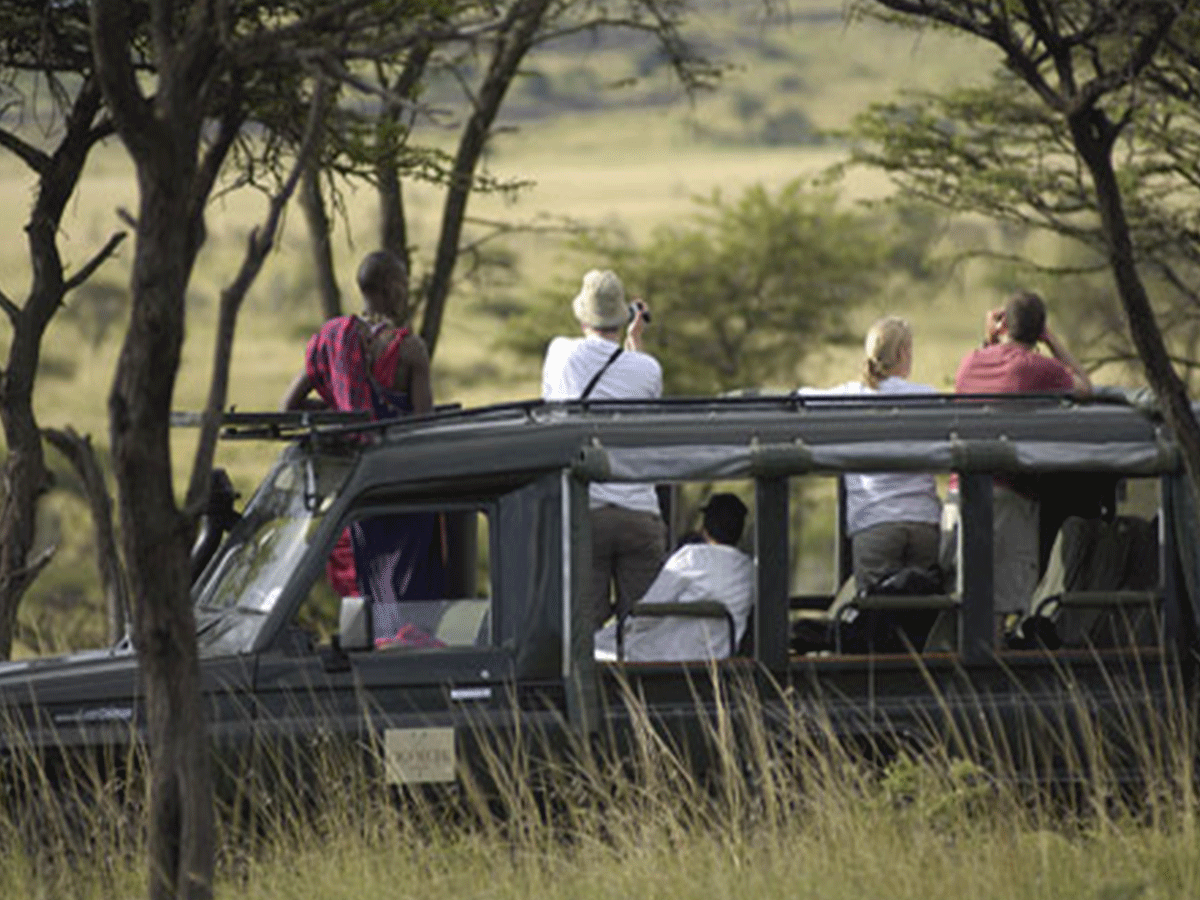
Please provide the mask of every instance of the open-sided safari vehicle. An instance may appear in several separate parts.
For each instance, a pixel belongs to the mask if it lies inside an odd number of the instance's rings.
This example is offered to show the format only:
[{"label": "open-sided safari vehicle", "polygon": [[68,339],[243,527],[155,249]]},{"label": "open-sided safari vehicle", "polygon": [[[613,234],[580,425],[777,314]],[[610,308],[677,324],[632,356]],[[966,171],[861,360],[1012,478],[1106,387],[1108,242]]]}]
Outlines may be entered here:
[{"label": "open-sided safari vehicle", "polygon": [[[1153,414],[1116,400],[1079,403],[1059,397],[972,398],[925,396],[874,400],[788,397],[551,404],[534,402],[436,414],[385,424],[318,424],[299,416],[244,416],[227,425],[227,437],[285,439],[283,453],[194,581],[194,602],[210,732],[220,751],[341,735],[381,760],[380,778],[394,784],[455,782],[472,767],[481,736],[537,735],[549,745],[622,747],[636,719],[695,749],[725,689],[750,693],[733,714],[770,722],[807,721],[873,753],[891,753],[901,744],[941,740],[1009,747],[1016,771],[1038,779],[1065,776],[1075,752],[1062,736],[1155,721],[1190,688],[1200,615],[1200,555],[1196,514],[1172,437]],[[685,662],[597,661],[584,594],[590,565],[588,483],[595,480],[651,482],[662,488],[676,532],[699,497],[714,487],[741,494],[751,512],[744,546],[755,562],[754,604],[746,634],[731,658]],[[839,474],[904,470],[957,475],[962,499],[957,574],[931,592],[858,597],[842,588],[849,576]],[[121,746],[142,736],[141,688],[134,653],[122,647],[0,666],[4,744],[40,747]],[[372,552],[385,559],[387,523],[416,514],[433,516],[448,577],[437,596],[404,602],[400,616],[420,640],[373,641],[371,588],[365,601],[338,597],[326,577],[326,561],[344,529],[366,525],[379,535]],[[1040,478],[1044,577],[1029,618],[998,640],[993,627],[991,477],[1015,471]]]}]

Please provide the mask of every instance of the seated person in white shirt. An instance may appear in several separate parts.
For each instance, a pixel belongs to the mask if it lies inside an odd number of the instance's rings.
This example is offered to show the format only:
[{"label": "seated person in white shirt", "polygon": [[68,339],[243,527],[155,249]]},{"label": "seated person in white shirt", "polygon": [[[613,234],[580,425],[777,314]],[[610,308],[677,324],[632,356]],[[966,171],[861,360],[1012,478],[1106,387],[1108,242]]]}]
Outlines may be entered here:
[{"label": "seated person in white shirt", "polygon": [[[748,508],[734,493],[713,494],[703,509],[703,520],[699,542],[684,544],[673,553],[641,599],[644,603],[685,603],[701,601],[717,601],[725,605],[733,617],[737,642],[743,637],[753,601],[754,571],[753,559],[736,547],[743,531]],[[624,659],[630,661],[673,661],[724,658],[731,655],[728,624],[724,618],[638,617],[635,610],[624,622]],[[614,620],[595,634],[595,652],[598,659],[616,659],[616,624]]]}]

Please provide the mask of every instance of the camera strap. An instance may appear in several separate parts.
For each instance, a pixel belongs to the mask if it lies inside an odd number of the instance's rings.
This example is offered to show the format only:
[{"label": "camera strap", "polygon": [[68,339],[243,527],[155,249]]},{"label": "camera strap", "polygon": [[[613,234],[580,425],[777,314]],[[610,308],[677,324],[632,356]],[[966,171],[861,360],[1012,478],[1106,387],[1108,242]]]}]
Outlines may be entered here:
[{"label": "camera strap", "polygon": [[616,349],[601,367],[593,376],[584,389],[579,398],[581,400],[586,400],[603,374],[622,352],[623,348],[619,345]]}]

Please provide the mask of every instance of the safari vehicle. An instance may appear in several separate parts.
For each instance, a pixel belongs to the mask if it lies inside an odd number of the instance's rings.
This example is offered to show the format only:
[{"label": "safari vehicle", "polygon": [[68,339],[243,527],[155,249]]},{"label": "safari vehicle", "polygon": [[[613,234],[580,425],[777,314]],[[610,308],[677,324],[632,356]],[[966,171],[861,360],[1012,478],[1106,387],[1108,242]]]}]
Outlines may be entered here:
[{"label": "safari vehicle", "polygon": [[[1197,516],[1174,442],[1154,413],[1119,400],[1080,403],[1061,397],[934,396],[873,399],[776,397],[517,404],[444,412],[387,423],[325,422],[295,414],[229,417],[225,437],[285,441],[283,452],[194,582],[197,635],[213,740],[221,748],[340,735],[369,748],[384,764],[379,774],[392,784],[454,782],[471,769],[481,736],[538,735],[549,744],[622,748],[636,719],[695,750],[725,691],[751,692],[738,711],[767,723],[808,722],[874,754],[930,740],[1010,749],[1016,771],[1037,778],[1066,777],[1081,751],[1054,729],[1076,734],[1159,719],[1191,684],[1200,612]],[[729,659],[676,662],[597,661],[585,595],[590,560],[588,486],[591,481],[647,482],[663,487],[676,537],[696,499],[716,486],[741,493],[752,513],[745,544],[755,563],[754,606],[746,633]],[[957,476],[961,500],[957,574],[931,594],[858,596],[844,588],[850,571],[839,477],[842,473],[906,470]],[[50,747],[121,744],[142,737],[141,690],[133,652],[123,644],[114,649],[0,667],[5,739]],[[326,579],[327,560],[343,529],[418,514],[435,516],[449,577],[440,596],[402,604],[422,641],[375,642],[368,618],[378,597],[340,598]],[[1004,641],[995,640],[992,610],[992,476],[1016,472],[1041,479],[1045,574],[1066,572]],[[1120,529],[1135,526],[1143,541],[1132,557]],[[1096,575],[1094,537],[1113,532]],[[806,536],[828,537],[815,551]],[[1117,550],[1131,565],[1112,567]],[[1074,522],[1077,541],[1062,549]]]}]

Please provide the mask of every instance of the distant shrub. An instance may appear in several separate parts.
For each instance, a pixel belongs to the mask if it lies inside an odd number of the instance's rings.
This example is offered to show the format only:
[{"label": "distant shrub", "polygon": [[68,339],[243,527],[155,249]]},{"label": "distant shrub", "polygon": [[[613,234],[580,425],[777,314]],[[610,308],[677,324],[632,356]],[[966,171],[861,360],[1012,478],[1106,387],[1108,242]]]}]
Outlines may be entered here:
[{"label": "distant shrub", "polygon": [[668,58],[663,48],[656,44],[645,52],[640,54],[635,64],[636,71],[639,77],[645,77],[661,70],[668,64]]},{"label": "distant shrub", "polygon": [[800,145],[820,143],[819,134],[812,121],[802,110],[791,108],[767,117],[760,131],[760,136],[763,143],[769,146]]},{"label": "distant shrub", "polygon": [[598,105],[600,101],[598,96],[602,90],[602,86],[596,73],[592,68],[585,66],[576,66],[565,71],[560,78],[556,79],[555,88],[560,99],[569,99],[574,105],[587,106]]},{"label": "distant shrub", "polygon": [[736,116],[744,123],[748,123],[760,115],[764,109],[765,103],[761,96],[743,91],[738,91],[731,100],[730,104]]},{"label": "distant shrub", "polygon": [[553,100],[555,93],[552,79],[542,71],[530,71],[520,75],[516,85],[521,93],[530,100],[544,102]]},{"label": "distant shrub", "polygon": [[67,353],[55,353],[48,345],[42,349],[38,364],[37,377],[39,382],[53,380],[70,381],[74,378],[77,368],[76,358]]},{"label": "distant shrub", "polygon": [[777,78],[774,84],[775,91],[781,93],[794,93],[799,92],[806,87],[806,83],[803,77],[796,73],[788,73]]}]

